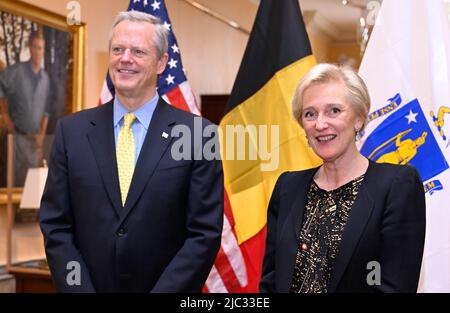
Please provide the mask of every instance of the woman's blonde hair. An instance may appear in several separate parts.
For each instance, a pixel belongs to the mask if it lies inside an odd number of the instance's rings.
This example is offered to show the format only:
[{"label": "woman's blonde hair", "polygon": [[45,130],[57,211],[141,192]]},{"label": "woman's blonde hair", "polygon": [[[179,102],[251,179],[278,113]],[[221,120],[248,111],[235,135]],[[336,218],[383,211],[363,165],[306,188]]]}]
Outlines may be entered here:
[{"label": "woman's blonde hair", "polygon": [[293,114],[298,123],[303,127],[302,121],[303,105],[303,95],[306,90],[313,85],[334,82],[343,82],[347,90],[348,100],[357,116],[362,118],[364,123],[359,131],[363,130],[367,123],[367,118],[370,108],[370,97],[366,85],[362,79],[354,70],[349,67],[326,63],[320,63],[315,66],[301,78],[295,92],[292,103]]}]

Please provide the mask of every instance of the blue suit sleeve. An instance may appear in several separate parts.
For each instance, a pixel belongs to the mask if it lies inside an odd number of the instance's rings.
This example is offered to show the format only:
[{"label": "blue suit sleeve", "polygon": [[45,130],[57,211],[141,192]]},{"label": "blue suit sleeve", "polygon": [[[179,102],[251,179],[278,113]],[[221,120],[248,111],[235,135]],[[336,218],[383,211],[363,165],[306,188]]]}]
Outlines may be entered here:
[{"label": "blue suit sleeve", "polygon": [[423,185],[418,173],[412,166],[402,166],[392,184],[388,193],[381,228],[381,247],[380,256],[381,284],[378,288],[380,292],[406,292],[413,293],[417,291],[425,239],[425,197]]},{"label": "blue suit sleeve", "polygon": [[[167,293],[178,292],[200,292],[213,265],[220,247],[223,218],[223,194],[224,190],[222,164],[220,160],[208,160],[204,157],[200,160],[194,161],[191,169],[189,194],[186,206],[186,238],[183,245],[161,275],[151,292]],[[203,144],[193,150],[203,149],[207,140],[205,138]],[[211,140],[218,140],[217,133]]]},{"label": "blue suit sleeve", "polygon": [[49,265],[56,288],[60,292],[95,292],[88,270],[76,244],[74,237],[73,228],[74,219],[71,209],[71,204],[69,188],[69,175],[64,138],[63,127],[62,123],[58,123],[56,131],[55,138],[50,157],[48,175],[41,203],[40,214],[40,226],[44,237],[45,249]]},{"label": "blue suit sleeve", "polygon": [[268,208],[267,217],[267,232],[265,252],[263,263],[262,274],[259,286],[259,291],[262,293],[272,293],[276,292],[275,279],[275,266],[276,248],[277,228],[280,199],[279,195],[281,191],[284,173],[278,179],[271,196]]}]

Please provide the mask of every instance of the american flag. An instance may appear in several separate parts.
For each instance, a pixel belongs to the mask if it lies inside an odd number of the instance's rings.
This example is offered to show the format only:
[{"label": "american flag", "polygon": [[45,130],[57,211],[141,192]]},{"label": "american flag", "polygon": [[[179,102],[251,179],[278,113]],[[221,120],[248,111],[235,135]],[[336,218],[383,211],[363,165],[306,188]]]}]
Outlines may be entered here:
[{"label": "american flag", "polygon": [[[150,0],[131,0],[128,9],[144,12],[159,17],[169,31],[168,41],[169,45],[168,53],[169,55],[169,60],[165,70],[160,77],[157,84],[158,93],[167,102],[178,108],[200,115],[200,111],[196,103],[194,95],[186,78],[182,64],[180,52],[172,27],[164,1]],[[246,267],[245,262],[233,229],[234,225],[233,216],[225,195],[225,208],[224,221],[221,246],[216,260],[203,289],[204,292],[218,292],[222,293],[231,292],[239,292],[245,289],[248,283]],[[114,96],[114,87],[108,73],[102,89],[100,100],[101,105],[111,100]]]},{"label": "american flag", "polygon": [[224,293],[233,292],[247,292],[246,288],[248,284],[248,275],[245,261],[234,231],[234,220],[226,190],[224,190],[225,199],[224,200],[224,221],[222,233],[221,247],[203,289],[204,292]]}]

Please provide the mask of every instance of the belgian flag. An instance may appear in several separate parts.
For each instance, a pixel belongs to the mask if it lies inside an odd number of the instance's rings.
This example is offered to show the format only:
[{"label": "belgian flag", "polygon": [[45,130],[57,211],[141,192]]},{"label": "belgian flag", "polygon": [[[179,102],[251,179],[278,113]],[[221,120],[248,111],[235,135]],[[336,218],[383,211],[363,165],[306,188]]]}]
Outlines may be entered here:
[{"label": "belgian flag", "polygon": [[[304,169],[319,165],[320,161],[308,146],[303,129],[295,122],[291,112],[291,103],[295,89],[301,77],[316,63],[312,54],[309,41],[302,18],[298,0],[261,0],[254,25],[246,49],[226,110],[226,114],[220,124],[222,135],[222,154],[226,194],[225,211],[231,221],[246,266],[248,286],[233,291],[241,292],[257,292],[265,246],[267,208],[272,191],[279,175],[286,171]],[[239,125],[245,127],[245,143],[240,142],[237,136]],[[239,149],[245,149],[245,158],[239,157]]]}]

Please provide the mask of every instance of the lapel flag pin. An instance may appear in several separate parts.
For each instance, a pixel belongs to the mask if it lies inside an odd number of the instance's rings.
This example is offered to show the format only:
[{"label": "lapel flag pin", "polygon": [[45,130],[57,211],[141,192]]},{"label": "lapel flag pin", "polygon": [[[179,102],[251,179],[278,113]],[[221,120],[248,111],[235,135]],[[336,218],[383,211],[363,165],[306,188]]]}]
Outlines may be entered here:
[{"label": "lapel flag pin", "polygon": [[168,134],[165,132],[163,132],[162,135],[163,138],[167,139],[168,138]]}]

